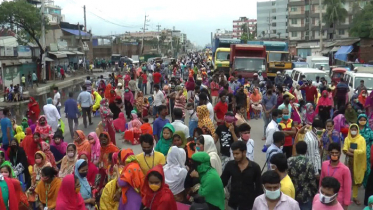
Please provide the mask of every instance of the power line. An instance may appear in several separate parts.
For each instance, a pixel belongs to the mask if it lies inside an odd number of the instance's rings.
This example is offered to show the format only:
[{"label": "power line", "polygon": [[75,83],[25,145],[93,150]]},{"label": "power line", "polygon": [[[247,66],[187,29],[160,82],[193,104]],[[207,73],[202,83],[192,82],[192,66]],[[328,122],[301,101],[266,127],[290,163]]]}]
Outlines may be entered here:
[{"label": "power line", "polygon": [[100,19],[108,23],[122,27],[127,28],[136,28],[140,26],[141,25],[138,25],[128,26],[115,23],[106,19],[101,17],[101,16],[95,14],[95,13],[88,11],[90,13]]}]

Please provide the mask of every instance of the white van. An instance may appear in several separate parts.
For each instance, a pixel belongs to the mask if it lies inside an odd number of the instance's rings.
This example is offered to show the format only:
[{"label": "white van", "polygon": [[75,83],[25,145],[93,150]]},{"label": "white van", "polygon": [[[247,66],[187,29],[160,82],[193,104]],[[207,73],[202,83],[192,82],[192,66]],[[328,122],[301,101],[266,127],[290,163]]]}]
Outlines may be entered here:
[{"label": "white van", "polygon": [[373,88],[373,74],[371,73],[356,73],[352,71],[347,71],[344,76],[344,80],[348,83],[349,87],[349,98],[351,98],[355,93],[356,88],[360,85],[360,81],[363,80],[364,82],[364,84],[368,91],[368,94],[370,94]]},{"label": "white van", "polygon": [[331,80],[328,74],[324,71],[312,68],[294,68],[292,73],[291,76],[291,77],[293,81],[293,87],[295,88],[298,84],[298,83],[301,79],[301,75],[305,75],[306,76],[306,80],[316,81],[316,77],[319,76],[320,78],[323,77],[326,79],[328,84],[332,81]]}]

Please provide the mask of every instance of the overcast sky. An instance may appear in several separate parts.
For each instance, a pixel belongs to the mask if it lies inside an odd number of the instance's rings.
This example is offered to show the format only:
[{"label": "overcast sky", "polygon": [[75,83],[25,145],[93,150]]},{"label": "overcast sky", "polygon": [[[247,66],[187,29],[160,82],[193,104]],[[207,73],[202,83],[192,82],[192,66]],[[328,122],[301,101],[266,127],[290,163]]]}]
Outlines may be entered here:
[{"label": "overcast sky", "polygon": [[[61,6],[62,12],[65,16],[65,20],[71,23],[84,23],[83,8],[86,4],[88,29],[92,29],[93,35],[106,35],[123,33],[126,31],[139,31],[143,27],[145,13],[149,15],[148,30],[157,31],[156,25],[160,24],[162,29],[176,27],[174,28],[187,34],[187,38],[196,43],[203,46],[210,42],[210,34],[217,29],[223,29],[232,30],[232,21],[244,16],[251,18],[256,18],[256,0],[230,0],[226,1],[206,0],[190,0],[186,1],[168,0],[105,0],[101,1],[91,0],[55,0],[53,4]],[[117,24],[130,27],[122,27],[106,22],[95,15]]]}]

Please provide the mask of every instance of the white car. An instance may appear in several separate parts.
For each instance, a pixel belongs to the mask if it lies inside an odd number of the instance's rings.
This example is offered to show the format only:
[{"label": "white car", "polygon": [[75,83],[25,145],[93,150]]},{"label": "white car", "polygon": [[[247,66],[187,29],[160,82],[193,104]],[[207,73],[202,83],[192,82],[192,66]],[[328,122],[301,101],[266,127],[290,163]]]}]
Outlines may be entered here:
[{"label": "white car", "polygon": [[349,88],[349,92],[348,94],[350,99],[355,93],[356,88],[360,85],[360,81],[364,80],[364,84],[368,91],[368,94],[370,94],[373,88],[373,73],[356,73],[352,71],[347,71],[344,76],[344,80],[348,83]]},{"label": "white car", "polygon": [[319,77],[320,79],[323,77],[325,78],[328,84],[332,81],[331,80],[328,74],[324,71],[312,68],[294,68],[292,73],[291,76],[291,77],[293,81],[293,85],[294,89],[299,83],[298,83],[301,79],[301,75],[305,75],[306,76],[306,80],[316,81],[316,77]]}]

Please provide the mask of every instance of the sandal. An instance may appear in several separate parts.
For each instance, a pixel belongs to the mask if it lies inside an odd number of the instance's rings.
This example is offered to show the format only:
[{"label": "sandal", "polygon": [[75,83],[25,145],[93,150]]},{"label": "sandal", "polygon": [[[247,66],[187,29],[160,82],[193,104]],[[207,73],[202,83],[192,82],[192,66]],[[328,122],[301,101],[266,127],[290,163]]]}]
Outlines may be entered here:
[{"label": "sandal", "polygon": [[361,204],[361,203],[357,198],[353,198],[353,202],[357,205],[360,206]]}]

